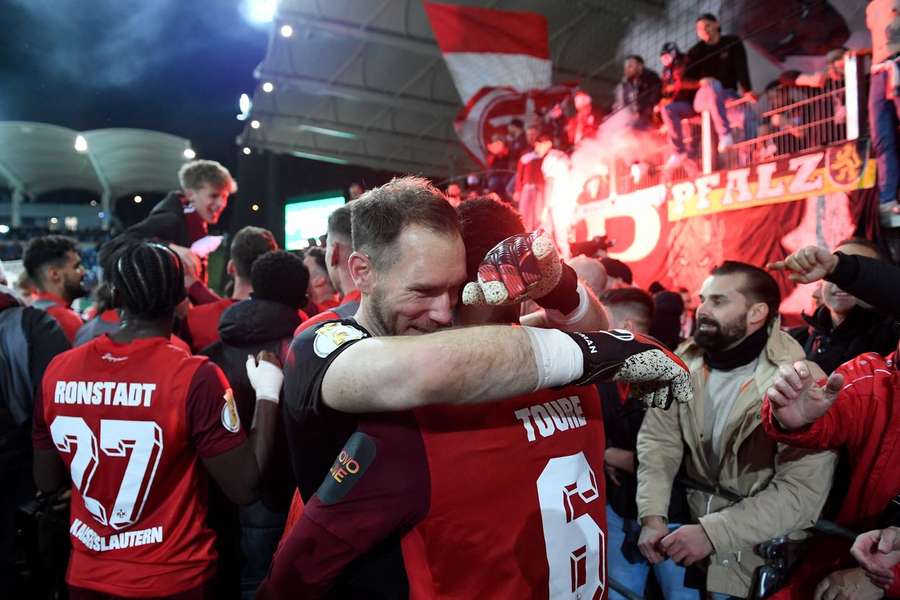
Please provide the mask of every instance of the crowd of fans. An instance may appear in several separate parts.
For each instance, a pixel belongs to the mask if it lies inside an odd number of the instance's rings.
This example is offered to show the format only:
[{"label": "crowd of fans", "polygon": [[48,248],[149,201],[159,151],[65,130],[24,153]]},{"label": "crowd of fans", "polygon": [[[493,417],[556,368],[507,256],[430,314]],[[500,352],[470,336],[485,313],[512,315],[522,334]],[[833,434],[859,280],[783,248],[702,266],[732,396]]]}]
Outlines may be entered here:
[{"label": "crowd of fans", "polygon": [[[86,293],[83,247],[64,235],[35,235],[23,250],[23,281],[9,282],[0,270],[0,464],[7,489],[0,514],[0,587],[9,597],[95,599],[132,598],[736,598],[826,599],[900,597],[900,423],[897,402],[900,392],[900,269],[868,239],[847,239],[832,251],[811,246],[764,268],[730,260],[714,268],[699,290],[638,287],[627,264],[607,256],[603,242],[581,246],[574,257],[562,257],[540,225],[538,164],[562,143],[576,145],[598,125],[588,96],[575,96],[575,117],[554,130],[516,121],[491,153],[517,166],[514,207],[492,194],[443,193],[425,179],[404,176],[372,190],[354,190],[351,202],[331,213],[324,245],[298,254],[280,250],[270,230],[247,226],[228,241],[229,294],[223,298],[209,288],[203,241],[237,187],[228,170],[213,161],[191,161],[179,171],[180,187],[155,206],[147,218],[102,244],[97,257],[101,274],[86,312],[71,308]],[[698,18],[700,43],[683,56],[671,43],[663,47],[667,71],[659,79],[631,55],[617,98],[639,128],[654,118],[647,90],[673,95],[661,118],[678,119],[697,107],[666,87],[685,79],[694,62],[741,43],[721,35],[712,14]],[[771,271],[819,286],[820,304],[801,327],[788,330],[780,322],[781,293]],[[750,87],[739,51],[706,63],[722,70],[702,74],[711,105]],[[718,120],[719,143],[728,146],[728,120]]]},{"label": "crowd of fans", "polygon": [[753,90],[744,42],[735,35],[723,34],[717,16],[705,12],[696,21],[697,42],[684,53],[675,42],[666,42],[659,51],[660,75],[639,55],[626,56],[611,113],[604,116],[584,90],[574,90],[572,97],[526,119],[512,119],[505,134],[495,132],[487,145],[486,171],[456,178],[447,189],[449,197],[461,200],[491,192],[518,207],[527,226],[539,223],[553,230],[552,216],[546,207],[549,202],[549,181],[558,176],[561,165],[588,140],[599,140],[603,149],[597,149],[596,172],[587,176],[579,203],[606,198],[611,192],[610,178],[620,179],[616,189],[621,192],[699,174],[700,156],[699,114],[709,112],[719,168],[734,168],[824,146],[847,139],[847,115],[844,65],[847,57],[871,57],[871,75],[866,74],[863,61],[857,65],[862,78],[869,81],[868,107],[869,129],[878,168],[880,208],[883,215],[897,214],[898,167],[897,144],[898,102],[892,55],[896,44],[884,32],[884,25],[897,18],[888,1],[872,2],[867,17],[873,36],[873,50],[850,50],[842,46],[827,53],[825,69],[815,72],[786,71],[765,85],[761,94]]}]

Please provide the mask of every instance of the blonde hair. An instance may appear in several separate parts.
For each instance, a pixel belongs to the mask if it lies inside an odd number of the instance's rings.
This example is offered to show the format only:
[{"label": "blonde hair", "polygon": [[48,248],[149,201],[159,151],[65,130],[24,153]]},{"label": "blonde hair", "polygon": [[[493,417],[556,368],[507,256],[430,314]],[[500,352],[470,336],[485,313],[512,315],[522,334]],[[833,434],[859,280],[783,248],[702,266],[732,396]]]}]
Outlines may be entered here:
[{"label": "blonde hair", "polygon": [[216,189],[227,188],[228,192],[233,194],[237,189],[237,185],[227,169],[217,161],[207,160],[196,160],[184,164],[179,170],[178,177],[182,190],[197,190],[205,184],[209,184]]}]

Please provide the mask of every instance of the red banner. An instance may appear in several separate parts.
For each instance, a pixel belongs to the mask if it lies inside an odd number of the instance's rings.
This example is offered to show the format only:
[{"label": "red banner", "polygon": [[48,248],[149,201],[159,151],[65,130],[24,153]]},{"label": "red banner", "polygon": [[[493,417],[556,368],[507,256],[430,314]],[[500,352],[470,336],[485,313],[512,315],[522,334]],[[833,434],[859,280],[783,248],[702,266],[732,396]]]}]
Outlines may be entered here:
[{"label": "red banner", "polygon": [[[747,202],[751,207],[720,206],[713,212],[686,217],[678,210],[704,199],[701,193],[676,198],[662,185],[579,207],[579,217],[584,219],[588,236],[605,235],[616,242],[609,255],[628,264],[635,275],[635,284],[645,288],[656,280],[670,290],[682,286],[695,293],[712,268],[726,260],[736,260],[760,266],[783,258],[807,244],[833,248],[842,240],[856,235],[877,239],[877,191],[873,188],[874,174],[870,161],[858,160],[855,176],[846,178],[847,188],[837,190],[827,174],[833,162],[821,162],[817,171],[804,168],[801,156],[791,162],[811,182],[821,181],[821,189],[799,199],[787,193],[788,183],[782,198],[768,198],[767,204],[753,206],[758,185],[752,178],[748,189],[752,193]],[[780,274],[775,274],[783,292],[782,312],[795,315],[809,310],[813,286],[797,286]],[[703,193],[712,198],[712,207],[726,191],[707,188]],[[770,182],[796,179],[796,172],[782,174],[780,168]],[[729,177],[724,171],[721,178],[723,184]],[[830,149],[836,152],[846,146]]]}]

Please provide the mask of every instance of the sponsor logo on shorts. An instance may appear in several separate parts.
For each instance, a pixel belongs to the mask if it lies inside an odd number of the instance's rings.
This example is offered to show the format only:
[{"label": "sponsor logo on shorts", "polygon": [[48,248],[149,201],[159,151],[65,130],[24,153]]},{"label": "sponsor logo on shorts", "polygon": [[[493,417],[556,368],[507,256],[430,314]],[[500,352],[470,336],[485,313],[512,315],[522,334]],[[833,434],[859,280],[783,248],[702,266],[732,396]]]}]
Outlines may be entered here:
[{"label": "sponsor logo on shorts", "polygon": [[240,418],[236,406],[232,390],[230,388],[226,390],[224,397],[224,403],[221,415],[221,420],[225,429],[233,433],[237,433],[240,429]]},{"label": "sponsor logo on shorts", "polygon": [[314,353],[321,358],[325,358],[338,348],[346,343],[364,338],[366,335],[363,331],[350,325],[339,322],[328,322],[317,330],[314,342]]}]

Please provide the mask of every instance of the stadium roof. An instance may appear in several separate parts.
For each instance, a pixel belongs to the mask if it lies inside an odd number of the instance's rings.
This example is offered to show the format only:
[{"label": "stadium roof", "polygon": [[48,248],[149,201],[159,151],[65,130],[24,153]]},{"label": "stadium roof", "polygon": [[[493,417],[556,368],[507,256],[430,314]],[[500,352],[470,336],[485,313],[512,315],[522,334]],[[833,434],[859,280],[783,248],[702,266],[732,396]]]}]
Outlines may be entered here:
[{"label": "stadium roof", "polygon": [[33,199],[43,193],[64,189],[78,189],[96,192],[101,197],[112,199],[135,191],[162,192],[178,187],[177,171],[187,158],[193,156],[189,140],[165,133],[136,129],[102,129],[82,132],[44,123],[12,121],[0,123],[0,180],[17,195]]},{"label": "stadium roof", "polygon": [[[237,143],[308,158],[434,175],[471,171],[474,166],[457,139],[451,123],[462,105],[434,37],[421,0],[281,0],[265,58],[255,72],[258,83],[253,99],[252,113]],[[619,44],[630,20],[666,11],[663,0],[466,0],[457,4],[513,10],[532,10],[547,16],[555,82],[578,81],[597,98],[608,98],[621,75]],[[279,33],[288,24],[294,33],[287,38]],[[249,127],[252,119],[260,122],[258,128]],[[261,87],[270,82],[270,93]]]}]

